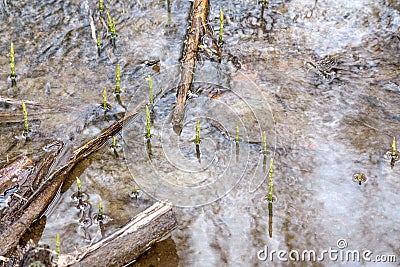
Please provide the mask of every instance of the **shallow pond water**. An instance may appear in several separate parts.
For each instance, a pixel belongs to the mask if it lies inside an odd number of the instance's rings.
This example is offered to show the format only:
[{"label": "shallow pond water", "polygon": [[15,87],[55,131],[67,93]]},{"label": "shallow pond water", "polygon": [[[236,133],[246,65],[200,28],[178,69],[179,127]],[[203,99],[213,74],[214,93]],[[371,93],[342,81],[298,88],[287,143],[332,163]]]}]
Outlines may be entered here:
[{"label": "shallow pond water", "polygon": [[[179,61],[188,24],[187,19],[191,1],[170,1],[170,14],[167,1],[104,1],[106,11],[115,18],[118,36],[115,49],[110,43],[107,27],[101,22],[97,1],[1,1],[0,6],[1,28],[0,41],[0,95],[44,104],[51,108],[48,113],[33,115],[31,141],[14,138],[21,135],[23,124],[19,122],[1,122],[0,164],[22,153],[39,161],[43,146],[56,139],[66,142],[72,148],[93,137],[148,97],[148,75],[152,75],[155,94],[150,157],[145,137],[145,111],[117,137],[117,150],[110,149],[111,143],[76,167],[57,202],[47,214],[47,223],[39,242],[55,247],[55,235],[60,233],[63,253],[106,236],[157,199],[168,199],[175,204],[179,226],[172,234],[136,262],[136,266],[264,266],[271,263],[271,257],[263,261],[263,250],[305,251],[314,249],[318,256],[325,250],[372,252],[371,259],[378,255],[395,255],[396,263],[379,263],[390,267],[398,264],[400,255],[400,235],[396,226],[399,220],[400,162],[392,168],[384,156],[391,148],[393,135],[400,139],[400,4],[396,1],[358,0],[354,1],[278,0],[263,4],[247,0],[210,1],[210,26],[218,33],[220,8],[225,15],[223,55],[221,63],[212,62],[203,54],[196,68],[193,92],[198,95],[189,99],[182,133],[178,137],[172,130],[170,119],[179,77]],[[301,261],[299,265],[330,265],[375,266],[376,262],[369,262],[365,259],[349,263],[326,256],[323,261]],[[8,51],[11,41],[14,45],[18,86],[11,88]],[[274,157],[274,203],[267,203],[269,159]],[[94,219],[100,199],[110,220],[100,228]],[[113,95],[117,63],[121,66],[121,102],[117,101]],[[77,192],[75,177],[80,177],[87,200],[79,205],[72,196]],[[100,106],[104,86],[112,109],[105,114]],[[92,36],[91,18],[102,43],[100,56]],[[195,124],[199,119],[201,124],[199,152],[194,144]],[[363,173],[367,180],[361,184],[353,182],[353,175]],[[137,200],[131,197],[136,184],[144,194]],[[274,253],[273,265],[288,265]],[[263,131],[267,137],[267,156],[263,156]],[[22,108],[16,106],[0,106],[3,112]],[[235,143],[237,121],[240,141]]]}]

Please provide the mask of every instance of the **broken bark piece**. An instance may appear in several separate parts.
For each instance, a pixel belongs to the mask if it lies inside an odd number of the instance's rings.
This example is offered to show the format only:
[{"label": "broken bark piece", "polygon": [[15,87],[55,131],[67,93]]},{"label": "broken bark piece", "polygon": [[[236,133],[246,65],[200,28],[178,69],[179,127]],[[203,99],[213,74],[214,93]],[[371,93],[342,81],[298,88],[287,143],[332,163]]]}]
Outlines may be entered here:
[{"label": "broken bark piece", "polygon": [[21,156],[21,157],[6,167],[0,170],[0,196],[4,194],[6,191],[24,183],[29,173],[27,169],[34,166],[35,164],[31,159],[26,156]]},{"label": "broken bark piece", "polygon": [[58,266],[123,266],[135,260],[140,255],[150,248],[152,245],[164,237],[177,227],[177,221],[174,213],[172,209],[172,204],[168,202],[157,202],[133,218],[124,226],[111,235],[95,244],[85,248],[80,248],[79,251],[69,254],[60,255],[58,262]]},{"label": "broken bark piece", "polygon": [[177,98],[176,105],[173,112],[172,119],[173,128],[176,133],[180,135],[182,128],[182,122],[185,110],[186,98],[192,83],[195,66],[195,62],[202,37],[210,30],[207,25],[208,10],[209,8],[208,0],[195,0],[193,4],[192,13],[192,22],[186,38],[183,57],[181,61],[181,78],[178,87]]}]

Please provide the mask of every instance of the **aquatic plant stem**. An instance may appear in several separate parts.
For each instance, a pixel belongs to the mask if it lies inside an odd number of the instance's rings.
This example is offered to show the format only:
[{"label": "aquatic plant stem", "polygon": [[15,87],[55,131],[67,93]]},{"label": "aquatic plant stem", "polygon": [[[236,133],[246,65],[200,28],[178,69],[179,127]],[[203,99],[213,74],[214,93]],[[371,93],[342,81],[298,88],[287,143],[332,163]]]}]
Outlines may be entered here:
[{"label": "aquatic plant stem", "polygon": [[113,136],[112,143],[112,148],[116,149],[117,145],[117,141],[115,136]]},{"label": "aquatic plant stem", "polygon": [[14,48],[13,43],[11,43],[10,48],[10,64],[11,72],[10,77],[13,81],[16,77],[15,69],[15,65]]},{"label": "aquatic plant stem", "polygon": [[116,69],[116,85],[114,93],[116,94],[120,94],[121,93],[120,86],[120,64],[117,64]]},{"label": "aquatic plant stem", "polygon": [[151,128],[150,113],[148,105],[146,105],[146,138],[150,139],[151,138],[151,134],[150,130]]},{"label": "aquatic plant stem", "polygon": [[77,177],[76,176],[77,185],[78,193],[80,191],[82,186],[81,183],[80,179]]},{"label": "aquatic plant stem", "polygon": [[236,132],[235,141],[238,142],[239,142],[239,125],[237,120],[236,123]]},{"label": "aquatic plant stem", "polygon": [[273,201],[273,169],[274,165],[273,158],[270,159],[269,176],[269,186],[268,201],[271,202]]},{"label": "aquatic plant stem", "polygon": [[148,75],[149,92],[149,101],[152,106],[154,104],[153,93],[153,83],[152,79],[150,75]]},{"label": "aquatic plant stem", "polygon": [[99,34],[97,37],[97,44],[98,54],[100,57],[101,51],[101,38]]},{"label": "aquatic plant stem", "polygon": [[391,155],[392,157],[396,157],[397,155],[396,139],[394,135],[392,143],[392,151]]},{"label": "aquatic plant stem", "polygon": [[103,108],[107,109],[107,92],[106,87],[104,87],[103,92]]},{"label": "aquatic plant stem", "polygon": [[195,137],[195,141],[196,145],[199,145],[200,143],[200,120],[198,120],[196,124]]},{"label": "aquatic plant stem", "polygon": [[102,221],[103,219],[103,205],[101,199],[99,202],[99,208],[98,215],[97,217],[98,221]]},{"label": "aquatic plant stem", "polygon": [[60,235],[58,234],[56,234],[56,250],[55,248],[56,253],[56,257],[58,258],[60,254],[61,250],[61,248]]},{"label": "aquatic plant stem", "polygon": [[224,15],[222,9],[220,9],[220,21],[219,36],[219,41],[218,39],[219,44],[222,44],[223,42],[223,35],[224,19]]},{"label": "aquatic plant stem", "polygon": [[103,0],[99,0],[99,9],[100,11],[104,11],[104,9]]},{"label": "aquatic plant stem", "polygon": [[26,102],[22,100],[23,115],[24,117],[24,128],[25,132],[29,132],[30,131],[29,126],[28,119],[28,115],[25,103]]},{"label": "aquatic plant stem", "polygon": [[267,153],[267,144],[266,137],[266,133],[264,130],[263,135],[263,154],[266,155]]}]

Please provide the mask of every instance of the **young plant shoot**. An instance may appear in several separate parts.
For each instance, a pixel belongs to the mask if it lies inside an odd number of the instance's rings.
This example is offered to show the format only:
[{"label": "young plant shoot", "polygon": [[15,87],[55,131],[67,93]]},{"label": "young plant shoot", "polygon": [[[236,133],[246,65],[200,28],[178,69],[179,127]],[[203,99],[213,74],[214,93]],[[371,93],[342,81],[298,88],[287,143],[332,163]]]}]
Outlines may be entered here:
[{"label": "young plant shoot", "polygon": [[116,85],[114,93],[118,95],[121,93],[120,86],[120,64],[117,64],[116,69]]},{"label": "young plant shoot", "polygon": [[22,99],[23,117],[24,115],[24,130],[26,133],[30,132],[28,120],[28,115],[25,103]]},{"label": "young plant shoot", "polygon": [[14,52],[14,48],[13,43],[11,43],[10,48],[10,64],[11,72],[10,76],[11,80],[15,80],[17,76],[15,72],[15,63]]},{"label": "young plant shoot", "polygon": [[103,219],[103,205],[101,200],[100,199],[99,205],[99,209],[97,217],[97,219],[100,223]]},{"label": "young plant shoot", "polygon": [[392,145],[392,151],[391,155],[392,157],[396,157],[398,156],[397,152],[396,141],[395,135],[393,138]]},{"label": "young plant shoot", "polygon": [[268,202],[270,202],[270,204],[273,200],[273,166],[274,168],[273,158],[270,159],[269,176],[269,185]]},{"label": "young plant shoot", "polygon": [[56,257],[58,258],[60,254],[61,250],[60,235],[58,234],[56,234],[56,250],[55,248],[56,253]]},{"label": "young plant shoot", "polygon": [[108,108],[107,101],[107,92],[106,87],[104,87],[103,92],[103,108],[106,109]]},{"label": "young plant shoot", "polygon": [[153,83],[152,79],[150,75],[148,75],[148,79],[149,91],[149,101],[152,106],[154,104],[153,93]]},{"label": "young plant shoot", "polygon": [[222,9],[220,9],[220,21],[219,36],[219,41],[218,39],[219,44],[222,44],[223,42],[223,35],[224,19],[224,15]]},{"label": "young plant shoot", "polygon": [[151,128],[150,113],[148,105],[146,105],[146,138],[149,139],[151,138],[151,134],[150,129]]},{"label": "young plant shoot", "polygon": [[266,133],[264,130],[263,135],[263,154],[266,155],[267,153],[267,144]]},{"label": "young plant shoot", "polygon": [[195,137],[195,141],[196,145],[199,145],[200,143],[200,120],[198,120],[196,124]]},{"label": "young plant shoot", "polygon": [[235,141],[238,142],[239,142],[239,125],[237,120],[236,123],[236,132]]}]

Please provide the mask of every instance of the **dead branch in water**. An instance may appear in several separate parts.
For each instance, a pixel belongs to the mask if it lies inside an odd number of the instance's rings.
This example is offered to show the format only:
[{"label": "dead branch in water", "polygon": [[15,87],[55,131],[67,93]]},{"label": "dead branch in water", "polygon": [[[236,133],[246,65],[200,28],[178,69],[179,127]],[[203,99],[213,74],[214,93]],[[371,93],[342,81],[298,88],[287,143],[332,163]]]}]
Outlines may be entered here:
[{"label": "dead branch in water", "polygon": [[91,246],[82,248],[73,253],[69,254],[60,255],[58,262],[58,266],[122,266],[131,262],[148,249],[156,242],[176,228],[177,224],[176,218],[172,209],[172,204],[168,202],[158,202],[153,205],[133,218],[124,226],[106,238]]},{"label": "dead branch in water", "polygon": [[[98,136],[89,141],[79,148],[75,150],[67,163],[60,167],[50,174],[41,170],[37,170],[37,175],[41,175],[40,180],[45,180],[30,196],[26,196],[27,199],[16,203],[5,210],[0,220],[0,256],[4,256],[16,248],[19,240],[34,220],[40,216],[55,197],[59,189],[67,177],[74,166],[79,162],[100,148],[113,136],[121,131],[125,124],[129,123],[145,106],[146,101],[142,101],[136,108],[136,109],[109,127]],[[50,166],[58,154],[60,154],[61,149],[59,146],[52,158],[48,160]]]},{"label": "dead branch in water", "polygon": [[197,55],[201,39],[207,31],[209,31],[207,24],[208,11],[209,7],[208,0],[195,0],[192,9],[192,22],[185,41],[184,54],[181,63],[181,78],[178,87],[176,106],[175,106],[172,117],[172,122],[174,130],[177,134],[180,134],[182,127],[181,123],[183,119],[187,94],[192,84],[195,66],[195,62]]}]

